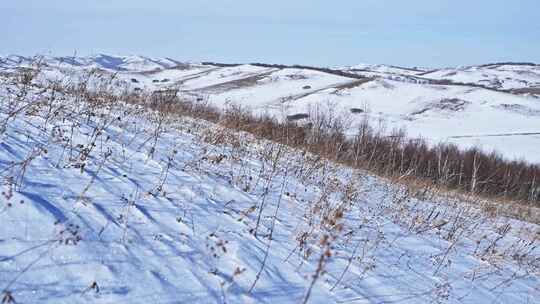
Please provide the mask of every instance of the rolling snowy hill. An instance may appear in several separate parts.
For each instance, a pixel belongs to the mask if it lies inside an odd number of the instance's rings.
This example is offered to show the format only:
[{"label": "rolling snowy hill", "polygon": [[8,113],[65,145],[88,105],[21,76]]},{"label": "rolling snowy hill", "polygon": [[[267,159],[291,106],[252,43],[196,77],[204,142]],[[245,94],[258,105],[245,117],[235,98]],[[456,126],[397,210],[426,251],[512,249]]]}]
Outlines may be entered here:
[{"label": "rolling snowy hill", "polygon": [[[540,162],[540,78],[539,66],[532,64],[495,64],[469,67],[432,70],[425,68],[406,68],[382,65],[362,65],[335,69],[254,64],[250,65],[233,65],[185,63],[169,59],[153,59],[140,56],[120,56],[98,55],[89,57],[43,57],[40,61],[44,81],[68,79],[72,82],[90,69],[99,69],[100,73],[116,75],[118,87],[139,92],[150,92],[163,89],[177,89],[187,97],[207,100],[217,106],[225,107],[233,103],[247,107],[256,112],[273,114],[282,119],[300,114],[307,114],[315,108],[331,108],[337,113],[347,114],[351,120],[350,133],[354,133],[357,125],[366,118],[385,125],[386,129],[405,128],[411,137],[423,137],[434,143],[451,142],[463,147],[478,146],[487,151],[496,150],[508,158]],[[18,56],[9,56],[0,60],[0,71],[9,72],[32,64],[34,59]]]},{"label": "rolling snowy hill", "polygon": [[441,69],[418,74],[428,78],[449,80],[457,82],[478,84],[497,89],[515,90],[524,89],[540,89],[540,65],[523,63],[522,64],[502,63],[497,64],[490,64],[479,66],[474,66],[451,69]]}]

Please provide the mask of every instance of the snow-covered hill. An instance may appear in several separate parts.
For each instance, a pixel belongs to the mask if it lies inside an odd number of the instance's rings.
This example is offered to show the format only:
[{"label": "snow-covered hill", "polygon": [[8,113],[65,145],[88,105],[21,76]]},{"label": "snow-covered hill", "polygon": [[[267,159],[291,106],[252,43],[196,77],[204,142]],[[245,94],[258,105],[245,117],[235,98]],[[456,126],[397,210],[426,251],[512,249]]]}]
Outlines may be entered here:
[{"label": "snow-covered hill", "polygon": [[67,68],[71,67],[85,69],[98,68],[113,71],[135,71],[139,72],[166,69],[178,66],[181,63],[168,58],[152,58],[141,56],[114,56],[101,54],[85,57],[67,56],[61,57],[47,56],[27,57],[15,55],[10,56],[0,59],[0,65],[7,66],[29,66],[38,63],[48,67]]},{"label": "snow-covered hill", "polygon": [[[151,92],[164,89],[176,89],[187,97],[207,100],[220,108],[235,103],[250,108],[256,112],[273,114],[283,119],[309,113],[315,108],[330,108],[337,113],[346,113],[352,121],[350,133],[354,133],[358,123],[367,118],[384,124],[389,131],[395,128],[406,128],[411,137],[423,137],[434,143],[442,141],[455,143],[463,147],[478,146],[487,151],[495,150],[510,158],[519,158],[534,162],[540,162],[540,118],[539,66],[531,64],[495,64],[471,67],[434,70],[423,68],[405,68],[382,65],[362,65],[336,69],[290,66],[264,65],[260,64],[232,65],[185,63],[169,59],[152,59],[140,56],[119,57],[104,55],[87,57],[44,57],[40,59],[43,81],[52,80],[73,82],[87,71],[98,68],[102,74],[115,75],[118,87],[139,92]],[[32,64],[34,59],[18,56],[11,56],[1,59],[0,71],[9,72]]]},{"label": "snow-covered hill", "polygon": [[485,86],[496,89],[514,90],[525,89],[540,89],[540,65],[523,63],[521,64],[501,63],[499,64],[490,64],[479,66],[473,66],[451,69],[441,69],[419,74],[426,78],[448,80],[465,83],[471,83]]},{"label": "snow-covered hill", "polygon": [[[440,303],[536,303],[540,297],[540,226],[485,212],[481,200],[472,205],[451,197],[414,195],[414,191],[360,171],[341,166],[310,154],[201,121],[153,112],[144,107],[109,98],[91,98],[83,91],[69,93],[58,87],[43,88],[41,79],[31,82],[14,75],[0,75],[0,298],[5,303]],[[261,69],[249,66],[229,68],[198,67],[192,72],[204,70],[209,79],[228,79],[205,88],[199,77],[194,78],[193,90],[217,90],[216,84],[229,83],[258,75],[253,88],[269,90],[278,84],[289,91],[308,82],[317,87],[348,80],[310,71]],[[365,88],[374,94],[391,84],[375,80],[353,89],[362,90],[364,85],[381,87]]]}]

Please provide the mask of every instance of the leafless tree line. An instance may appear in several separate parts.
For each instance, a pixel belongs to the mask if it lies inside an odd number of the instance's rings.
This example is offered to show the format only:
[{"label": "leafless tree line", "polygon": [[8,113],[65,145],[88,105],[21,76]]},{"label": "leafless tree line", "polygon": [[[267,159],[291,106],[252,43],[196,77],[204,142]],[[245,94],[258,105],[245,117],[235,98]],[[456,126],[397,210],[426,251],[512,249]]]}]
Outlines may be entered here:
[{"label": "leafless tree line", "polygon": [[205,102],[190,101],[177,98],[153,104],[153,108],[204,119],[238,130],[246,131],[260,137],[303,149],[329,159],[358,168],[369,170],[386,177],[405,179],[418,179],[434,187],[440,187],[485,197],[524,202],[537,206],[540,201],[540,166],[521,160],[509,160],[496,152],[488,153],[476,147],[462,149],[451,143],[429,144],[426,140],[409,138],[404,130],[395,130],[389,133],[365,119],[361,122],[354,136],[348,136],[344,133],[350,126],[348,119],[336,114],[331,109],[313,108],[305,124],[292,121],[283,122],[270,115],[255,115],[250,111],[237,105],[231,105],[226,110],[221,110]]}]

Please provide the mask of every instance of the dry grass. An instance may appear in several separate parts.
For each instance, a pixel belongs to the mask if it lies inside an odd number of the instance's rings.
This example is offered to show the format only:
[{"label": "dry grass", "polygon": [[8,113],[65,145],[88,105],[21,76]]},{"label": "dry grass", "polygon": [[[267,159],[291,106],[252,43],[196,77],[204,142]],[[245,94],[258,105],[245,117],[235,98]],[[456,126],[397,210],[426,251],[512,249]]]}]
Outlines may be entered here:
[{"label": "dry grass", "polygon": [[292,121],[281,123],[269,116],[256,116],[239,106],[232,105],[223,112],[207,104],[177,100],[168,102],[167,112],[206,119],[232,129],[249,132],[258,137],[272,140],[305,150],[343,164],[371,171],[382,176],[403,181],[417,180],[422,181],[431,188],[438,188],[503,202],[513,201],[535,207],[540,201],[540,166],[522,161],[509,161],[496,153],[486,153],[477,148],[463,150],[452,144],[429,145],[424,140],[408,139],[404,131],[395,129],[389,137],[385,131],[371,126],[368,122],[363,122],[354,138],[345,137],[345,131],[348,127],[348,121],[341,115],[317,108],[310,112],[307,124],[300,125]]},{"label": "dry grass", "polygon": [[[184,131],[199,135],[202,142],[231,149],[228,153],[212,152],[186,165],[196,170],[204,163],[231,164],[230,177],[231,183],[246,192],[263,188],[258,204],[239,212],[240,220],[248,222],[253,236],[266,243],[264,257],[251,286],[253,291],[266,266],[266,258],[272,247],[274,225],[277,220],[283,197],[295,197],[297,193],[286,191],[289,178],[295,177],[306,185],[315,184],[321,190],[314,199],[306,204],[305,216],[306,222],[296,233],[296,247],[289,255],[297,254],[303,261],[314,260],[316,266],[303,301],[307,302],[316,283],[326,272],[326,266],[339,248],[353,247],[348,264],[337,277],[333,287],[339,286],[352,262],[362,264],[366,273],[377,266],[373,256],[386,237],[378,223],[362,223],[354,230],[344,229],[345,219],[358,199],[362,181],[359,177],[344,181],[339,179],[340,164],[373,172],[390,180],[388,194],[390,203],[377,210],[413,234],[436,233],[449,244],[446,250],[433,258],[436,263],[434,275],[449,266],[454,249],[462,239],[474,238],[477,245],[474,255],[496,267],[502,258],[512,259],[532,271],[538,271],[538,260],[531,260],[530,254],[537,245],[538,235],[529,244],[517,239],[514,246],[499,247],[500,240],[509,234],[509,226],[494,226],[495,236],[478,236],[476,229],[485,213],[516,212],[519,217],[533,217],[540,198],[536,178],[540,176],[540,167],[522,162],[509,162],[494,154],[485,154],[476,149],[462,151],[450,145],[428,146],[426,142],[407,139],[404,132],[397,130],[390,136],[364,122],[354,138],[344,136],[350,122],[340,114],[324,108],[311,109],[308,124],[302,125],[292,122],[281,123],[269,116],[257,116],[235,104],[222,111],[203,101],[189,101],[177,96],[156,96],[123,93],[115,95],[108,85],[90,90],[86,82],[71,86],[49,85],[47,97],[35,102],[25,100],[35,74],[26,72],[14,81],[20,91],[7,104],[7,117],[0,125],[5,126],[18,115],[40,115],[45,131],[49,123],[56,120],[71,122],[65,129],[71,129],[72,134],[51,132],[51,142],[62,144],[65,151],[57,164],[82,169],[89,164],[96,168],[95,176],[99,175],[101,166],[109,161],[104,129],[132,117],[144,117],[153,123],[142,135],[149,144],[148,159],[152,159],[164,129],[178,124]],[[166,196],[165,184],[176,153],[172,150],[153,189],[126,199],[121,222],[124,226],[124,241],[129,231],[130,210],[140,195]],[[46,153],[46,147],[36,147],[22,162],[14,164],[17,174],[10,179],[9,190],[2,194],[9,200],[10,192],[21,188],[25,169],[38,155]],[[60,235],[51,240],[55,246],[75,246],[81,241],[77,227],[66,227]],[[86,142],[77,144],[73,142],[73,131],[79,127],[73,117],[91,121],[94,127]],[[227,254],[227,242],[217,232],[208,236],[208,248],[216,257]],[[373,237],[350,245],[350,235],[361,232],[363,225],[372,225]],[[256,175],[250,173],[245,159],[257,159],[266,166]],[[198,123],[181,124],[187,116],[216,123],[217,127],[210,128]],[[276,203],[268,203],[269,189],[277,183],[280,192]],[[10,303],[14,301],[10,290],[18,275],[3,290],[3,302]],[[84,204],[85,192],[93,185],[91,179],[73,205]],[[427,200],[448,202],[442,209],[436,204],[427,208],[420,203]],[[269,227],[261,227],[262,213],[271,214]],[[76,102],[65,102],[60,93],[70,94]],[[88,290],[100,291],[94,281]],[[444,297],[445,284],[436,289]],[[464,207],[457,202],[464,200],[472,203]],[[515,208],[512,200],[521,201],[520,208]],[[243,270],[237,267],[234,276],[241,275]],[[264,146],[253,152],[254,143]]]}]

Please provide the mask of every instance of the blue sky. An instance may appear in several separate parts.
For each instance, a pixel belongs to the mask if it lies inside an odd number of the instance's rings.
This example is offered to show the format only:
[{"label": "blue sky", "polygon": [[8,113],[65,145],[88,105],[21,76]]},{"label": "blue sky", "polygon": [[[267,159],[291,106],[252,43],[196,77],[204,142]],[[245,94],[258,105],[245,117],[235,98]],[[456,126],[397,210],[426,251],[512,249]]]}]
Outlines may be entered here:
[{"label": "blue sky", "polygon": [[122,0],[1,0],[0,5],[0,54],[18,54],[85,55],[97,53],[126,54],[138,54],[152,56],[167,56],[175,59],[200,61],[292,63],[331,66],[361,63],[382,63],[411,66],[450,66],[502,61],[527,61],[540,62],[540,0],[451,0],[344,0],[340,1],[298,0],[249,1],[245,0],[154,0],[150,1]]}]

